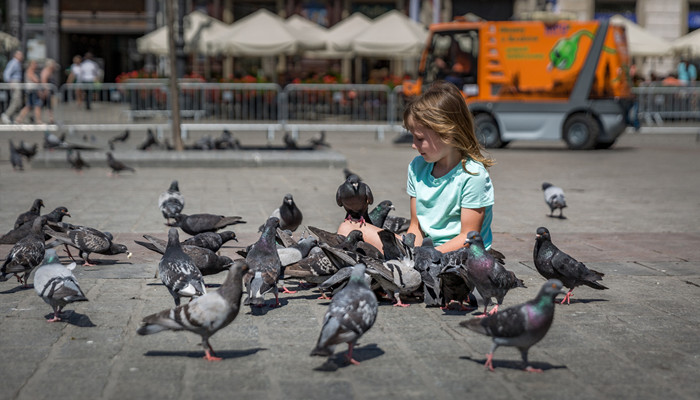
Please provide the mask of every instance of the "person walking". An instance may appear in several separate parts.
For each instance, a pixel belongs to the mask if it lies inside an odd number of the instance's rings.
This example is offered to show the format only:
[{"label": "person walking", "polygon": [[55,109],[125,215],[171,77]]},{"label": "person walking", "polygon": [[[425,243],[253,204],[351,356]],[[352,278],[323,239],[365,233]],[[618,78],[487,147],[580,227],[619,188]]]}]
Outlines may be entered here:
[{"label": "person walking", "polygon": [[[80,66],[82,62],[82,57],[79,55],[75,55],[72,60],[73,63],[71,65],[68,72],[67,83],[78,83],[80,75]],[[83,92],[80,88],[75,88],[74,93],[75,101],[78,106],[82,105],[83,96]]]},{"label": "person walking", "polygon": [[49,116],[48,123],[54,124],[54,116],[52,106],[53,89],[57,87],[57,82],[55,78],[55,72],[58,64],[52,59],[47,59],[44,67],[41,71],[40,78],[43,87],[39,92],[39,96],[48,115]]},{"label": "person walking", "polygon": [[3,80],[7,83],[11,83],[11,99],[7,109],[0,116],[3,123],[8,124],[12,123],[12,116],[22,107],[22,89],[20,83],[22,82],[23,74],[22,62],[24,61],[24,56],[23,52],[18,50],[14,54],[13,58],[8,63],[3,73]]},{"label": "person walking", "polygon": [[[33,107],[34,110],[34,118],[36,123],[41,123],[41,110],[42,102],[39,96],[40,88],[29,88],[26,92],[25,106],[23,107],[15,121],[16,123],[21,124],[26,116]],[[27,69],[25,72],[25,83],[33,83],[37,84],[40,83],[40,77],[37,71],[37,64],[36,60],[31,60],[28,65]]]},{"label": "person walking", "polygon": [[[93,56],[91,52],[87,52],[84,57],[79,69],[79,76],[78,83],[88,83],[93,84],[98,82],[98,78],[100,74],[100,68],[98,64],[93,60]],[[86,110],[90,110],[91,108],[90,104],[91,100],[92,91],[87,88],[85,98]]]}]

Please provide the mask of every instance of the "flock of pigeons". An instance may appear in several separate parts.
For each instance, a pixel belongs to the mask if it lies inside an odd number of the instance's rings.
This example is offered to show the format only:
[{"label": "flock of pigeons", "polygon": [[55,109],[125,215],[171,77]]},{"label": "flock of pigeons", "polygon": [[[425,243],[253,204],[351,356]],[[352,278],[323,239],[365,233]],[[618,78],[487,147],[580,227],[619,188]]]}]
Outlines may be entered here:
[{"label": "flock of pigeons", "polygon": [[[135,243],[162,254],[156,273],[173,298],[175,307],[145,317],[137,333],[145,336],[165,330],[186,330],[201,335],[206,360],[218,360],[209,341],[209,337],[235,320],[242,302],[253,310],[266,305],[265,295],[275,295],[274,307],[279,306],[278,291],[293,293],[284,286],[277,288],[281,279],[298,279],[300,289],[315,285],[325,298],[332,296],[317,343],[310,355],[332,356],[336,344],[348,343],[347,361],[358,364],[352,357],[353,347],[359,338],[373,326],[378,312],[378,299],[386,298],[398,306],[408,307],[401,299],[420,298],[427,306],[474,311],[477,305],[474,289],[483,300],[484,311],[475,318],[462,322],[461,326],[493,338],[493,346],[486,359],[486,367],[493,370],[492,355],[498,346],[514,346],[520,350],[525,369],[536,372],[527,359],[528,349],[543,338],[553,322],[555,297],[569,289],[561,303],[569,303],[573,288],[583,285],[596,289],[608,289],[600,283],[604,274],[588,268],[552,244],[550,232],[544,227],[537,228],[534,249],[534,263],[540,274],[547,279],[536,297],[526,303],[499,310],[509,290],[526,286],[505,265],[505,256],[496,250],[486,250],[479,232],[469,232],[464,248],[444,254],[436,250],[427,238],[420,247],[414,245],[415,236],[406,232],[408,220],[390,214],[393,204],[386,199],[369,211],[374,201],[371,188],[355,174],[346,170],[346,180],[337,188],[336,203],[345,210],[347,218],[383,228],[379,233],[383,248],[378,249],[362,240],[362,233],[356,230],[345,236],[307,225],[298,241],[292,235],[302,225],[303,216],[290,193],[261,227],[259,240],[238,253],[241,257],[236,260],[217,254],[225,242],[238,239],[233,231],[221,231],[225,227],[247,222],[240,217],[209,214],[184,214],[185,199],[176,180],[158,197],[158,206],[169,228],[167,241],[147,235]],[[65,207],[58,207],[49,214],[41,215],[42,199],[36,199],[30,210],[18,216],[13,229],[0,238],[0,243],[14,244],[0,268],[0,280],[5,281],[12,274],[27,288],[30,273],[35,270],[34,287],[39,296],[53,308],[53,321],[60,321],[61,311],[68,303],[88,300],[71,271],[76,263],[61,265],[54,248],[63,245],[70,256],[69,248],[77,249],[85,265],[91,265],[90,254],[130,254],[125,245],[114,243],[112,234],[89,227],[64,223],[62,218],[70,215]],[[562,190],[546,182],[543,186],[546,201],[552,212],[566,206]],[[228,275],[217,291],[208,291],[203,277],[228,270]],[[178,228],[192,237],[181,242]],[[182,298],[189,298],[189,302],[181,304]]]}]

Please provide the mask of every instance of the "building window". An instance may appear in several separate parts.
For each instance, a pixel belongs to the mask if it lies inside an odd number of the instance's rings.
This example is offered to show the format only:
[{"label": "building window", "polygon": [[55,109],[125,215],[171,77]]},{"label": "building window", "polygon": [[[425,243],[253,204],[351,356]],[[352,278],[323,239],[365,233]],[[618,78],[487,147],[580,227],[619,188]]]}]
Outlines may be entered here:
[{"label": "building window", "polygon": [[636,13],[636,1],[626,0],[619,0],[617,1],[596,1],[595,6],[594,19],[598,20],[603,19],[608,19],[614,15],[619,14],[628,19],[636,23],[637,22]]},{"label": "building window", "polygon": [[44,0],[29,0],[26,5],[27,17],[26,22],[32,24],[40,24],[44,22]]}]

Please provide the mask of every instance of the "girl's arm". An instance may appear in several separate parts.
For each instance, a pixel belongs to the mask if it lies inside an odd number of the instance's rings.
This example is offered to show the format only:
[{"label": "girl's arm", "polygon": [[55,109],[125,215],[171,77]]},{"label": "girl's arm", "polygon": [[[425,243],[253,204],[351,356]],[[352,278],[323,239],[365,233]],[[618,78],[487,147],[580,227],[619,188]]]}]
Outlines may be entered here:
[{"label": "girl's arm", "polygon": [[419,222],[417,218],[416,207],[416,197],[410,197],[410,224],[408,230],[407,228],[407,233],[413,233],[416,237],[415,242],[415,246],[419,246],[422,245],[423,235]]},{"label": "girl's arm", "polygon": [[441,245],[436,247],[436,249],[444,253],[456,250],[464,246],[468,232],[473,231],[479,232],[481,229],[485,212],[485,208],[472,209],[466,208],[461,208],[461,229],[459,234],[447,242]]}]

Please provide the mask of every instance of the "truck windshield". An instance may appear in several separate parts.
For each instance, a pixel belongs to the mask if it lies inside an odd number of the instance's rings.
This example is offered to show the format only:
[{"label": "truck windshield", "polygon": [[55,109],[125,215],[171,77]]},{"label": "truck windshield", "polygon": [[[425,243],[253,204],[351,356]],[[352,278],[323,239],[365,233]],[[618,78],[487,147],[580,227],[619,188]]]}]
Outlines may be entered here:
[{"label": "truck windshield", "polygon": [[479,51],[477,30],[462,30],[458,31],[435,32],[432,37],[425,66],[422,72],[424,83],[430,84],[436,80],[445,80],[453,83],[464,90],[471,86],[477,84],[477,63]]}]

